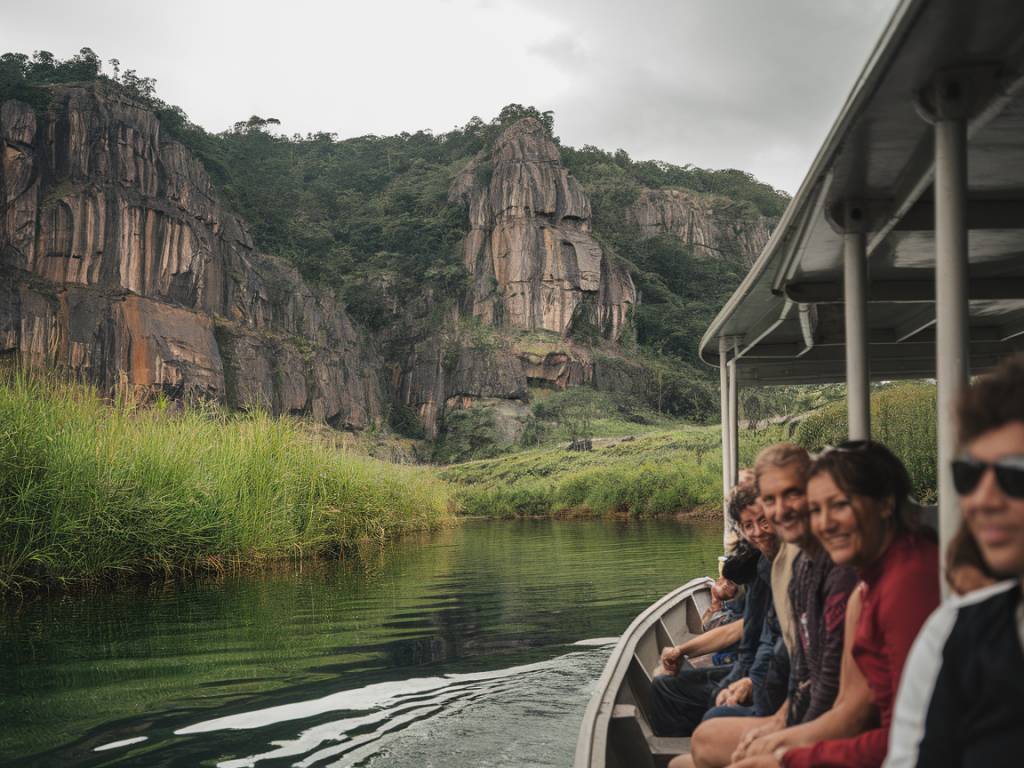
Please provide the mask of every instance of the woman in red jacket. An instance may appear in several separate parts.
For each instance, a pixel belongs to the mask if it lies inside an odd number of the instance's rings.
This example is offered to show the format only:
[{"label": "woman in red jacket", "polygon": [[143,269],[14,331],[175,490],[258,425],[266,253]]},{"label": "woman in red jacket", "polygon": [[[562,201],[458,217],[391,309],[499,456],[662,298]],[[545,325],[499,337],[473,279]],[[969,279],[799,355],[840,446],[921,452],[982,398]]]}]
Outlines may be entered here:
[{"label": "woman in red jacket", "polygon": [[[894,699],[909,650],[924,621],[939,602],[938,553],[934,538],[919,529],[909,497],[910,481],[903,464],[883,445],[868,441],[854,441],[825,452],[812,464],[808,490],[811,529],[837,564],[854,566],[861,576],[860,613],[848,650],[856,680],[843,680],[836,707],[813,722],[785,730],[747,748],[748,757],[733,765],[744,768],[828,766],[858,768],[878,768],[885,758]],[[843,686],[851,689],[844,698]]]}]

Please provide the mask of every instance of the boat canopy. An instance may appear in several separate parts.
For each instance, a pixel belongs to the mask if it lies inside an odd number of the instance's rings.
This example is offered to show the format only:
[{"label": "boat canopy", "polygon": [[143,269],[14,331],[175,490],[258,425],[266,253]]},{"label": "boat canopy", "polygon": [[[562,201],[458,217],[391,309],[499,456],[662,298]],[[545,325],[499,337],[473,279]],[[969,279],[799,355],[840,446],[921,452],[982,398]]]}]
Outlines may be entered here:
[{"label": "boat canopy", "polygon": [[741,385],[847,382],[851,438],[869,437],[868,385],[871,380],[935,377],[939,388],[940,526],[943,540],[951,536],[956,500],[946,466],[956,446],[949,408],[970,374],[982,372],[1024,346],[1024,4],[1018,0],[903,0],[896,9],[800,187],[750,271],[707,330],[699,345],[702,360],[721,367],[724,467],[725,490],[736,480],[736,390]]}]

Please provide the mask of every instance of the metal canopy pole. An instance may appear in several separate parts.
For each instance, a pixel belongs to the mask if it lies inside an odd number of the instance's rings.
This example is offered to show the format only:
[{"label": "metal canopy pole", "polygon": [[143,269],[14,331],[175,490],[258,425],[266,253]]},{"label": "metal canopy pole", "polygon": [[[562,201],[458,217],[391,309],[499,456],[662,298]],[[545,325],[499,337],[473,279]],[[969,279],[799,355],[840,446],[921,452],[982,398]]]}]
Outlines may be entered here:
[{"label": "metal canopy pole", "polygon": [[730,528],[728,512],[728,499],[731,486],[729,468],[731,456],[729,422],[729,377],[728,354],[728,340],[724,337],[719,337],[720,386],[720,399],[722,458],[723,509],[724,526],[723,539],[724,544],[728,544]]},{"label": "metal canopy pole", "polygon": [[848,437],[853,440],[865,440],[870,438],[870,407],[867,305],[867,265],[866,238],[863,229],[863,212],[858,206],[849,206],[846,213],[846,230],[844,234],[844,316],[846,343],[845,347],[848,421]]},{"label": "metal canopy pole", "polygon": [[954,74],[936,77],[933,94],[936,111],[935,130],[935,211],[936,349],[939,521],[940,552],[944,552],[960,523],[959,499],[952,481],[951,462],[958,447],[954,413],[955,403],[968,381],[969,365],[968,245],[965,215],[967,187],[966,87]]},{"label": "metal canopy pole", "polygon": [[734,347],[732,358],[729,363],[729,430],[730,434],[729,443],[730,452],[729,467],[729,481],[731,486],[736,484],[738,477],[738,381],[737,358],[739,347],[737,342]]}]

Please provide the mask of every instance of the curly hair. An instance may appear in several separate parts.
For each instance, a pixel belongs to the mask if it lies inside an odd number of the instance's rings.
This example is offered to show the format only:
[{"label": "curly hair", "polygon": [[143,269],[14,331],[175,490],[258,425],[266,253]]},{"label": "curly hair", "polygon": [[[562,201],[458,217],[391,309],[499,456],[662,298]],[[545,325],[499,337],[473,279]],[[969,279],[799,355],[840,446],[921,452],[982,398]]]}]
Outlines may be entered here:
[{"label": "curly hair", "polygon": [[740,515],[743,510],[757,503],[758,499],[756,490],[747,486],[737,486],[729,500],[728,513],[731,520],[734,525],[739,526],[740,522]]}]

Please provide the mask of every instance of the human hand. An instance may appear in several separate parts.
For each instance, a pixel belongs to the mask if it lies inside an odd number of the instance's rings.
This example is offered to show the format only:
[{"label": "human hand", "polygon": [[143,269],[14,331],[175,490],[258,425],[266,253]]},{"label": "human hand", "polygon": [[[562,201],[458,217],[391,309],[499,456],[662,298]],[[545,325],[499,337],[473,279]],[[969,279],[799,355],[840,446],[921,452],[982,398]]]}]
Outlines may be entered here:
[{"label": "human hand", "polygon": [[776,758],[773,754],[745,758],[739,761],[735,761],[730,764],[729,768],[782,768],[781,757]]},{"label": "human hand", "polygon": [[753,685],[751,679],[748,677],[736,681],[729,686],[727,690],[729,694],[727,698],[726,705],[731,706],[743,705],[751,701]]},{"label": "human hand", "polygon": [[716,697],[715,702],[715,706],[726,706],[729,696],[729,688],[725,688],[720,690]]},{"label": "human hand", "polygon": [[789,739],[789,732],[785,729],[783,729],[760,737],[751,742],[746,749],[746,756],[770,755],[775,753],[779,750],[788,748],[794,746]]},{"label": "human hand", "polygon": [[679,647],[664,647],[661,653],[661,665],[669,674],[676,674],[678,671],[679,660],[682,655],[681,651]]},{"label": "human hand", "polygon": [[782,730],[785,726],[785,718],[774,715],[763,724],[746,732],[740,740],[731,757],[732,762],[736,762],[754,754],[761,754],[761,752],[754,753],[749,751],[751,744],[760,739]]}]

